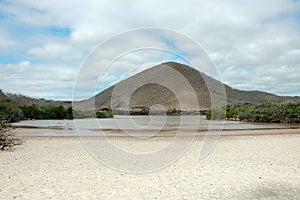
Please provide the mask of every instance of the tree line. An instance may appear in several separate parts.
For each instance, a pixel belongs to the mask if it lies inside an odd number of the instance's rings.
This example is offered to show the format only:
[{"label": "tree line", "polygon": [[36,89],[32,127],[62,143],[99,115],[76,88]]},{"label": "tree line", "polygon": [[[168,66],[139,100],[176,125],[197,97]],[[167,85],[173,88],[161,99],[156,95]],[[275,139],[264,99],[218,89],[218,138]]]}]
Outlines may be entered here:
[{"label": "tree line", "polygon": [[217,120],[224,119],[237,119],[242,121],[255,122],[260,122],[283,123],[300,123],[300,104],[293,103],[281,104],[268,103],[264,103],[259,105],[239,105],[241,106],[228,105],[222,108],[209,110],[206,114],[206,118],[209,120],[213,119]]},{"label": "tree line", "polygon": [[91,118],[95,117],[100,118],[108,118],[113,117],[113,113],[106,111],[75,111],[71,106],[65,107],[61,105],[55,106],[39,106],[35,104],[27,105],[18,105],[10,99],[5,99],[0,101],[0,122],[16,122],[20,120],[33,119],[64,119],[83,118]]}]

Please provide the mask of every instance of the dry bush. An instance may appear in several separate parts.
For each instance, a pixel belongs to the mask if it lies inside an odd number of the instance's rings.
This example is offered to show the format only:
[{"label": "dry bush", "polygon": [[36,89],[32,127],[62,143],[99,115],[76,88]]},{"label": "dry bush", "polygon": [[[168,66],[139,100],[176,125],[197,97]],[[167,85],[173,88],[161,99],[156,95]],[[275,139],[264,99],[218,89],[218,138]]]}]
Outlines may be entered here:
[{"label": "dry bush", "polygon": [[2,123],[0,123],[0,149],[3,150],[8,149],[15,145],[20,145],[24,142],[20,139],[16,138],[12,129],[6,126]]}]

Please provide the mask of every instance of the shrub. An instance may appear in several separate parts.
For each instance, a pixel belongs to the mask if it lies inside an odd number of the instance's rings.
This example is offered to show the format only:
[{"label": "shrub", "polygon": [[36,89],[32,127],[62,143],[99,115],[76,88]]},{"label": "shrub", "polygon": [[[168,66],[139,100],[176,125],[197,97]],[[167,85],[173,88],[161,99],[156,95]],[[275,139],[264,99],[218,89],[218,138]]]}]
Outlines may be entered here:
[{"label": "shrub", "polygon": [[21,139],[15,138],[14,133],[13,134],[12,129],[6,126],[1,122],[0,125],[0,149],[2,150],[6,150],[4,149],[10,148],[15,145],[20,145],[24,142]]},{"label": "shrub", "polygon": [[212,112],[213,111],[209,110],[206,112],[206,118],[207,120],[211,120]]},{"label": "shrub", "polygon": [[39,108],[34,104],[27,106],[20,106],[20,108],[23,113],[23,119],[67,119],[72,119],[73,117],[73,111],[72,107],[65,108],[65,107],[61,105],[59,106],[44,106]]},{"label": "shrub", "polygon": [[223,108],[208,110],[206,113],[206,118],[209,120],[221,120],[225,118],[226,116],[226,111],[224,107]]},{"label": "shrub", "polygon": [[[295,104],[291,103],[285,104],[281,104],[266,103],[258,105],[243,105],[238,107],[234,106],[227,105],[225,108],[226,112],[226,118],[238,118],[241,120],[253,122],[262,122],[285,123],[300,123],[300,104]],[[214,109],[208,111],[206,116],[208,120],[213,119],[219,119],[222,115],[222,109]]]},{"label": "shrub", "polygon": [[113,116],[112,112],[104,111],[96,111],[96,117],[99,118],[113,118]]},{"label": "shrub", "polygon": [[86,111],[74,110],[73,115],[74,113],[74,118],[80,119],[85,118],[96,118],[94,117],[101,118],[113,118],[113,113],[108,111]]}]

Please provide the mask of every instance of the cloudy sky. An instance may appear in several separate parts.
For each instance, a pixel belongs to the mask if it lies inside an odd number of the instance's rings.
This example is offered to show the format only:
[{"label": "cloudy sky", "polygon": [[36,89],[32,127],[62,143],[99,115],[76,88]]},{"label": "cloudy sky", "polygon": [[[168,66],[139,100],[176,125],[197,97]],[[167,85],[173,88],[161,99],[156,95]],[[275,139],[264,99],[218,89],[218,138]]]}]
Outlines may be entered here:
[{"label": "cloudy sky", "polygon": [[[235,88],[247,90],[260,90],[282,95],[300,96],[300,2],[296,0],[230,0],[226,1],[218,0],[191,0],[186,2],[177,0],[156,1],[102,0],[93,1],[65,0],[38,1],[32,0],[1,0],[0,5],[0,88],[7,92],[20,93],[30,96],[51,99],[71,100],[74,82],[86,58],[100,44],[121,33],[135,29],[154,27],[175,31],[189,38],[204,48],[210,58],[216,65],[219,77],[210,70],[203,68],[203,72],[219,79]],[[152,45],[156,43],[158,47],[175,48],[182,54],[174,56],[166,52],[150,49],[125,55],[104,75],[95,71],[86,74],[94,85],[100,83],[102,89],[139,69],[135,66],[146,68],[153,64],[171,60],[178,61],[178,56],[190,58],[190,51],[184,47],[185,43],[174,38],[163,37],[148,37]],[[126,45],[128,41],[117,40],[114,49]],[[137,35],[131,37],[137,41],[146,37]],[[103,67],[108,64],[99,62],[97,67]],[[110,48],[106,47],[107,52],[112,53]]]}]

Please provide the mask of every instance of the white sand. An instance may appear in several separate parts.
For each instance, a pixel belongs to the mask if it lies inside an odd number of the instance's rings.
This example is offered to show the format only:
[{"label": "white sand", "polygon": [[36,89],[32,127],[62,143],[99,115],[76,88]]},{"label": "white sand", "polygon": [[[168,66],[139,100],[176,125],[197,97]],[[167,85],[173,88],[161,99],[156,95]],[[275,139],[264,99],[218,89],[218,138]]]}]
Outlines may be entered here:
[{"label": "white sand", "polygon": [[[78,138],[72,137],[32,137],[25,138],[25,143],[21,146],[16,147],[11,151],[0,152],[1,161],[0,166],[1,179],[0,184],[0,199],[300,199],[300,135],[278,135],[274,136],[244,137],[222,137],[211,154],[203,160],[199,161],[198,157],[202,139],[198,138],[191,147],[181,159],[169,167],[153,173],[138,175],[117,172],[110,169],[93,159],[85,149]],[[146,141],[141,144],[146,148],[154,147],[156,143],[167,143],[169,139],[159,138]],[[135,140],[126,138],[118,138],[114,140],[120,140],[123,145],[131,145]]]}]

